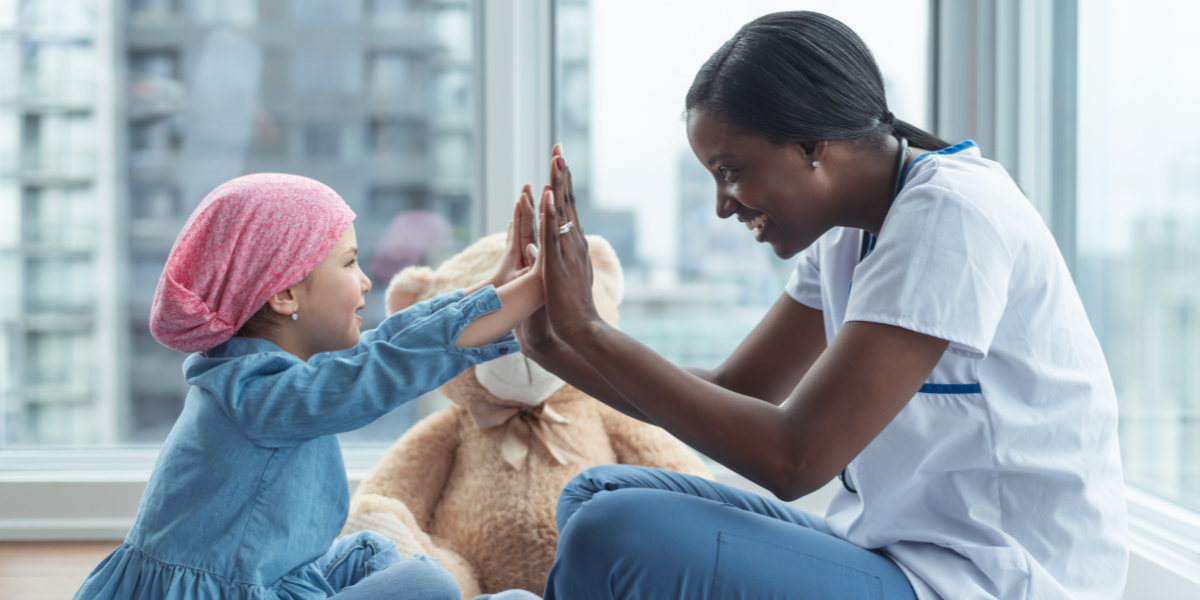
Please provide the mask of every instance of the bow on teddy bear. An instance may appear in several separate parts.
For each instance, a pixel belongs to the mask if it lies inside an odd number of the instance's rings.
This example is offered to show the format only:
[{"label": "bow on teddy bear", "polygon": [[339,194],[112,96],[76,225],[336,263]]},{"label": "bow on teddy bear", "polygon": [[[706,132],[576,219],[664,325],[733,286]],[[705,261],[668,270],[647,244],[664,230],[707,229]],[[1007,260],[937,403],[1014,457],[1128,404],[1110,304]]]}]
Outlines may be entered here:
[{"label": "bow on teddy bear", "polygon": [[[438,390],[453,403],[416,424],[387,451],[355,492],[344,534],[370,528],[395,540],[403,556],[421,552],[435,556],[458,582],[464,598],[516,588],[541,594],[554,557],[558,535],[554,513],[560,491],[570,479],[591,466],[614,463],[644,465],[711,478],[700,457],[663,430],[621,414],[542,369],[518,352],[467,370]],[[388,290],[389,313],[421,300],[470,285],[490,273],[504,249],[505,236],[501,234],[482,239],[433,270],[423,267],[408,268],[395,277]],[[620,265],[609,243],[596,236],[587,236],[594,270],[593,292],[600,315],[615,326],[623,285]]]}]

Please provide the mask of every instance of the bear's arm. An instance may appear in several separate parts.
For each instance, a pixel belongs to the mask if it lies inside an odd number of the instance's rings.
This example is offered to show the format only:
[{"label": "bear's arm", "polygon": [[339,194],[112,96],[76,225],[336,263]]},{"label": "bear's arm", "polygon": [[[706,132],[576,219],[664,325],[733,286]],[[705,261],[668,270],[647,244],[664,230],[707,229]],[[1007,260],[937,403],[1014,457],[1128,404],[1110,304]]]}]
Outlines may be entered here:
[{"label": "bear's arm", "polygon": [[622,464],[646,466],[712,479],[711,473],[697,454],[680,441],[661,428],[631,418],[603,404],[600,411],[618,462]]},{"label": "bear's arm", "polygon": [[410,511],[422,529],[427,530],[434,510],[442,495],[452,468],[460,441],[459,432],[461,409],[451,406],[427,417],[415,425],[394,444],[388,450],[363,481],[354,495],[375,494],[400,500]]}]

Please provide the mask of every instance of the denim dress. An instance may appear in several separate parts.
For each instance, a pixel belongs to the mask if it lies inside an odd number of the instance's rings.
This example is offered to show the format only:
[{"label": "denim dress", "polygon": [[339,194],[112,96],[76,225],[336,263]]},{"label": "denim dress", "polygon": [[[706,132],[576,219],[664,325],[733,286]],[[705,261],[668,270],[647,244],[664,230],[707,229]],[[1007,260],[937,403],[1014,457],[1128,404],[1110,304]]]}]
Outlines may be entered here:
[{"label": "denim dress", "polygon": [[75,599],[324,599],[336,592],[313,563],[329,549],[347,518],[349,502],[347,478],[336,434],[360,428],[402,404],[436,388],[469,367],[520,349],[510,334],[498,343],[477,348],[457,348],[454,341],[472,320],[502,307],[494,289],[488,287],[466,298],[459,290],[415,305],[388,318],[377,329],[364,333],[354,348],[315,355],[306,362],[259,338],[235,338],[209,351],[188,356],[183,367],[186,381],[192,386],[179,419],[166,439],[126,541],[94,570],[77,593]]}]

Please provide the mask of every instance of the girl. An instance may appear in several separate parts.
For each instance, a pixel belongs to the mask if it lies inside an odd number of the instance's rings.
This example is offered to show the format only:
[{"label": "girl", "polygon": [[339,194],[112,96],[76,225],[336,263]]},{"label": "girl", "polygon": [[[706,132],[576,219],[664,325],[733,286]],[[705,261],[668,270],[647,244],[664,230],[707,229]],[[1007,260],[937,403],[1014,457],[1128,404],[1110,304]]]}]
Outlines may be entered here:
[{"label": "girl", "polygon": [[[434,559],[419,555],[403,562],[391,541],[368,531],[333,542],[346,518],[349,499],[342,457],[335,434],[360,428],[407,401],[436,388],[470,366],[520,349],[508,332],[543,302],[539,275],[520,268],[522,256],[510,226],[510,249],[489,281],[412,306],[360,336],[358,314],[371,283],[359,268],[352,211],[333,190],[316,181],[292,175],[258,174],[224,183],[204,199],[177,237],[156,291],[149,327],[157,340],[175,350],[192,353],[183,366],[191,388],[182,413],[165,442],[125,543],[97,566],[76,595],[76,599],[273,599],[460,598],[456,584]],[[532,217],[532,204],[525,195],[514,210],[523,225]]]},{"label": "girl", "polygon": [[520,328],[525,354],[577,387],[621,410],[663,427],[699,451],[788,500],[808,494],[840,474],[843,483],[824,518],[727,486],[678,474],[627,466],[601,466],[582,473],[562,492],[557,515],[561,537],[545,598],[857,598],[909,599],[1121,598],[1127,558],[1123,480],[1118,448],[1115,394],[1101,350],[1057,245],[1036,211],[1000,165],[985,159],[971,141],[952,146],[890,114],[879,70],[864,43],[843,24],[821,14],[795,12],[767,15],[745,26],[700,69],[686,98],[687,133],[692,150],[716,180],[718,216],[736,217],[781,257],[800,256],[785,293],[726,362],[714,370],[680,369],[598,318],[589,293],[590,264],[561,153],[551,181],[558,210],[541,215],[562,224],[542,227],[541,258],[547,305]]}]

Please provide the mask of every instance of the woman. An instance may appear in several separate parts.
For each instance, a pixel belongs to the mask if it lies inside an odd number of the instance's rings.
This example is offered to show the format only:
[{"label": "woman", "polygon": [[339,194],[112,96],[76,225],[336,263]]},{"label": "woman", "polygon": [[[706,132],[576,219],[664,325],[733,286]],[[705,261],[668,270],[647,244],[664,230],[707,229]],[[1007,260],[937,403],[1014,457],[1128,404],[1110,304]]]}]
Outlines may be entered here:
[{"label": "woman", "polygon": [[1116,437],[1116,401],[1106,363],[1053,237],[1007,173],[969,142],[952,146],[892,116],[887,107],[881,76],[866,45],[843,24],[819,13],[795,12],[768,15],[746,25],[702,66],[686,99],[688,142],[716,179],[718,216],[735,216],[782,257],[800,256],[785,293],[726,362],[714,370],[680,369],[599,319],[590,301],[590,265],[562,154],[551,168],[555,207],[543,207],[543,227],[541,258],[548,303],[520,331],[523,350],[547,369],[629,415],[660,425],[699,451],[789,501],[810,493],[838,475],[844,482],[824,519],[723,485],[667,472],[619,466],[592,468],[567,485],[559,505],[560,544],[546,598],[1119,598],[1127,561],[1122,475]]}]

